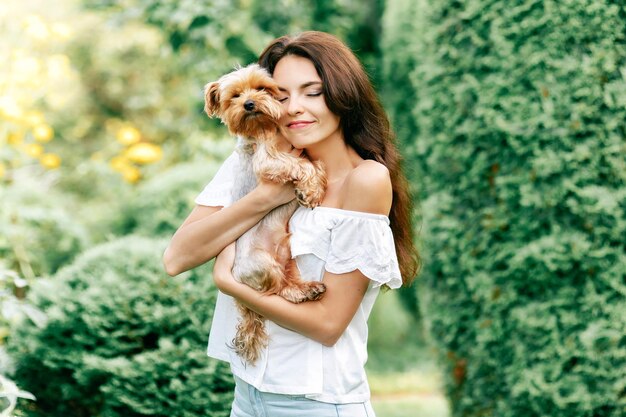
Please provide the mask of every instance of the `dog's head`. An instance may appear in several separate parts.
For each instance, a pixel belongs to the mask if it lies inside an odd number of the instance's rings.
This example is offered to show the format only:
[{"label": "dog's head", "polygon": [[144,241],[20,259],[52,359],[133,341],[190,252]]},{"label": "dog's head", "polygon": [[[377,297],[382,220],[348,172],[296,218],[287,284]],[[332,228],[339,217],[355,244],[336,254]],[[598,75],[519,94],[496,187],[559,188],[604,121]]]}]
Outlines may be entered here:
[{"label": "dog's head", "polygon": [[218,81],[212,82],[205,86],[205,112],[210,116],[219,116],[232,134],[250,138],[261,139],[274,136],[277,129],[277,123],[281,116],[282,111],[280,103],[276,99],[279,93],[278,87],[267,71],[255,63],[246,67],[238,69],[221,77]]}]

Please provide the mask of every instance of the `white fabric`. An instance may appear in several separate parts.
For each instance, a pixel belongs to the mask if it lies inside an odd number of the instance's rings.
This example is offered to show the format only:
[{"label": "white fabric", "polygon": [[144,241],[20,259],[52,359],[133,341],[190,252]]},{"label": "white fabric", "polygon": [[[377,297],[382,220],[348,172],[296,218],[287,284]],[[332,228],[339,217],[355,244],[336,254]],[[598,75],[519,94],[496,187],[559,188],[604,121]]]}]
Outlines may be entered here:
[{"label": "white fabric", "polygon": [[[208,342],[208,356],[230,362],[233,374],[261,391],[283,394],[304,395],[312,399],[336,404],[368,401],[370,394],[364,367],[367,357],[367,321],[382,284],[397,289],[402,283],[392,234],[387,216],[325,207],[310,209],[299,207],[290,221],[292,255],[295,259],[303,280],[322,280],[325,270],[338,275],[359,269],[371,282],[362,302],[347,329],[334,346],[328,347],[290,330],[283,328],[268,320],[266,324],[270,342],[255,365],[246,364],[228,347],[234,338],[238,315],[233,298],[219,292]],[[226,195],[237,171],[238,157],[235,153],[227,159],[214,178],[196,199],[196,204],[227,207],[232,202]]]},{"label": "white fabric", "polygon": [[235,151],[226,159],[211,181],[207,184],[201,193],[195,199],[195,204],[206,206],[229,206],[232,202],[232,195],[231,191],[234,184],[234,175],[237,171],[237,167],[239,162],[239,154]]}]

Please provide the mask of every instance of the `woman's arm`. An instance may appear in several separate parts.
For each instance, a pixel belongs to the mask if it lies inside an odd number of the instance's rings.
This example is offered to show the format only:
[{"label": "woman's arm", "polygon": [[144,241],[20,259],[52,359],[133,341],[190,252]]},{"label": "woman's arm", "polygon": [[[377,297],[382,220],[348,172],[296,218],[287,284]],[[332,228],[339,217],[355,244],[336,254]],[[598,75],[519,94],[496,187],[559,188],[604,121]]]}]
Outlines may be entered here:
[{"label": "woman's arm", "polygon": [[327,346],[333,346],[343,333],[354,316],[367,290],[370,280],[357,270],[341,275],[325,272],[323,280],[327,290],[321,300],[294,304],[277,295],[270,295],[264,294],[236,281],[231,272],[235,254],[235,245],[233,244],[225,248],[218,256],[215,263],[213,277],[216,284],[221,291],[235,298],[247,307],[263,316],[284,327],[297,332]]},{"label": "woman's arm", "polygon": [[[295,195],[293,184],[277,184],[261,181],[255,189],[241,199],[226,208],[202,206],[197,205],[173,236],[163,256],[163,263],[166,271],[171,277],[205,263],[214,257],[228,245],[233,242],[262,219],[271,210],[294,199]],[[287,141],[283,139],[278,149],[296,156],[300,156],[302,150],[293,148]]]},{"label": "woman's arm", "polygon": [[[341,336],[353,318],[368,288],[370,280],[358,270],[343,274],[335,274],[325,271],[323,281],[326,286],[326,291],[320,300],[294,304],[277,295],[264,294],[236,281],[231,272],[235,254],[234,245],[229,245],[217,257],[214,269],[214,281],[221,291],[232,296],[252,310],[282,326],[315,340],[327,346],[333,346]],[[388,170],[382,165],[373,161],[367,161],[353,170],[346,182],[344,209],[388,215],[391,206],[392,188]]]},{"label": "woman's arm", "polygon": [[163,263],[166,271],[171,277],[207,262],[214,257],[225,247],[252,227],[271,210],[294,199],[295,195],[292,184],[280,185],[262,181],[253,191],[228,207],[224,208],[216,207],[196,206],[174,235],[163,256]]}]

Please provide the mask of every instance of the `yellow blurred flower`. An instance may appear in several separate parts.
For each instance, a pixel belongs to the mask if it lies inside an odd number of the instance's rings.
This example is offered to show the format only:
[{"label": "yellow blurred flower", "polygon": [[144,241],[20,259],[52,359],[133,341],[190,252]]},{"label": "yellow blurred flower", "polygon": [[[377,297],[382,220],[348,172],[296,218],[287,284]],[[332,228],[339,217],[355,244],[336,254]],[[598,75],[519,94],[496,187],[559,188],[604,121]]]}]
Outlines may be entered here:
[{"label": "yellow blurred flower", "polygon": [[47,153],[49,154],[43,154],[39,159],[41,165],[48,169],[54,169],[59,167],[61,163],[61,159],[58,155],[51,153]]},{"label": "yellow blurred flower", "polygon": [[94,161],[98,161],[98,162],[103,160],[103,153],[98,151],[91,154],[90,159],[90,160]]},{"label": "yellow blurred flower", "polygon": [[15,146],[21,144],[23,141],[24,133],[21,131],[16,131],[14,132],[9,132],[7,135],[7,144]]},{"label": "yellow blurred flower", "polygon": [[6,169],[4,164],[2,163],[0,163],[0,178],[4,178],[6,173]]},{"label": "yellow blurred flower", "polygon": [[24,116],[24,120],[30,125],[34,126],[38,125],[43,124],[45,120],[43,114],[39,111],[28,111]]},{"label": "yellow blurred flower", "polygon": [[33,130],[33,135],[35,139],[39,142],[49,142],[53,138],[54,134],[53,129],[49,126],[45,124],[38,124]]},{"label": "yellow blurred flower", "polygon": [[70,38],[72,34],[72,28],[68,25],[64,23],[56,23],[52,24],[50,29],[51,29],[52,34],[56,36],[57,38],[62,40],[66,40]]},{"label": "yellow blurred flower", "polygon": [[23,112],[20,108],[18,104],[13,97],[7,96],[0,96],[0,114],[8,118],[13,119],[17,119],[22,117]]},{"label": "yellow blurred flower", "polygon": [[44,149],[42,145],[38,144],[27,144],[24,146],[24,150],[26,154],[34,158],[36,158],[42,155],[44,151]]},{"label": "yellow blurred flower", "polygon": [[136,163],[140,164],[144,164],[153,163],[159,160],[162,156],[162,152],[161,148],[157,145],[145,142],[141,142],[143,143],[138,143],[131,146],[125,151],[124,155],[130,160]]},{"label": "yellow blurred flower", "polygon": [[43,40],[47,39],[49,35],[49,31],[47,26],[43,19],[39,16],[36,15],[26,16],[23,23],[25,28],[26,34],[37,40]]},{"label": "yellow blurred flower", "polygon": [[13,66],[14,71],[16,79],[20,81],[30,80],[38,76],[41,68],[40,60],[35,57],[29,56],[22,56],[14,59]]},{"label": "yellow blurred flower", "polygon": [[124,145],[131,145],[139,142],[141,138],[141,134],[138,129],[130,126],[126,126],[119,129],[116,136],[117,140]]},{"label": "yellow blurred flower", "polygon": [[130,183],[135,183],[141,178],[141,174],[140,170],[136,167],[132,166],[126,166],[121,172],[125,180]]},{"label": "yellow blurred flower", "polygon": [[59,79],[66,78],[70,73],[71,68],[70,61],[67,55],[60,54],[56,54],[47,58],[46,62],[46,66],[48,73],[49,77],[53,79]]},{"label": "yellow blurred flower", "polygon": [[117,156],[113,157],[109,162],[109,164],[113,170],[120,172],[121,172],[125,169],[131,166],[130,162],[126,157],[117,155],[119,156]]}]

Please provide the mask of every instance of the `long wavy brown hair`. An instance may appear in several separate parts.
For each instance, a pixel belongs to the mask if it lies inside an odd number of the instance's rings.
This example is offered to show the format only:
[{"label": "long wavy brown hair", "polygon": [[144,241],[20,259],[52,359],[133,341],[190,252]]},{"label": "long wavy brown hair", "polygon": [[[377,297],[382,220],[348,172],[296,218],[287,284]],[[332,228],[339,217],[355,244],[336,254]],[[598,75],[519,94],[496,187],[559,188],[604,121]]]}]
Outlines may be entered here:
[{"label": "long wavy brown hair", "polygon": [[368,77],[359,60],[344,43],[332,35],[323,32],[307,31],[294,36],[284,36],[272,41],[259,57],[259,64],[272,74],[278,62],[285,56],[293,55],[309,59],[314,65],[322,81],[324,98],[329,109],[340,118],[340,124],[346,143],[350,146],[364,159],[372,159],[385,165],[390,173],[393,190],[393,200],[389,216],[404,286],[410,284],[420,269],[420,256],[413,243],[412,210],[412,202],[409,192],[407,180],[402,171],[401,158],[395,143],[395,137],[386,114]]}]

